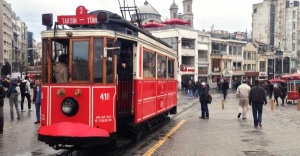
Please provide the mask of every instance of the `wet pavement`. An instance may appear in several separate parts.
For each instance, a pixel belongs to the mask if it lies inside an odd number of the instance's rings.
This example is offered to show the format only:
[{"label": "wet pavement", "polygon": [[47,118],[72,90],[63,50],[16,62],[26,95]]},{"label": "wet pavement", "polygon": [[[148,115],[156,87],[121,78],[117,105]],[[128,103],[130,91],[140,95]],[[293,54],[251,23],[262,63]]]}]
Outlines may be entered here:
[{"label": "wet pavement", "polygon": [[213,103],[209,105],[210,119],[200,119],[200,104],[196,103],[191,105],[189,109],[179,115],[173,117],[170,123],[148,138],[138,146],[128,152],[128,155],[142,155],[149,151],[153,151],[155,147],[154,145],[159,142],[161,143],[167,133],[181,121],[186,121],[172,135],[165,138],[165,142],[158,148],[154,151],[153,155],[158,156],[245,156],[296,156],[300,155],[300,111],[297,110],[297,105],[274,106],[274,110],[271,110],[270,100],[268,98],[268,104],[264,107],[262,119],[262,127],[255,128],[253,122],[252,110],[250,106],[245,120],[237,118],[238,112],[238,100],[233,93],[229,93],[229,97],[225,100],[224,109],[222,109],[221,95],[214,92],[213,96]]},{"label": "wet pavement", "polygon": [[[35,111],[35,104],[30,105],[33,111],[28,111],[27,102],[25,98],[24,106],[25,112],[21,112],[21,119],[19,120],[16,119],[17,115],[15,109],[14,110],[15,115],[15,120],[13,121],[10,120],[10,110],[9,103],[7,98],[5,98],[4,105],[4,131],[3,136],[0,136],[0,156],[32,156],[30,155],[39,156],[43,156],[48,155],[46,156],[54,155],[62,151],[57,151],[53,149],[47,145],[42,142],[37,141],[37,131],[40,124],[33,124],[36,120]],[[179,113],[191,107],[194,102],[199,101],[196,99],[187,99],[185,95],[181,93],[178,93],[178,113]],[[19,98],[19,109],[20,107],[20,96]]]}]

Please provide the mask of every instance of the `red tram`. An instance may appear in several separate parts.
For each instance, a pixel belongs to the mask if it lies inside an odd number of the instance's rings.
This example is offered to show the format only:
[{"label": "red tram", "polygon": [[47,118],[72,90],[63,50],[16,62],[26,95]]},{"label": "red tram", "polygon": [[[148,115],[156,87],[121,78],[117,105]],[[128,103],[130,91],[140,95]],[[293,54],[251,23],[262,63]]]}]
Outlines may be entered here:
[{"label": "red tram", "polygon": [[[38,131],[38,140],[42,141],[56,149],[67,148],[71,146],[89,146],[115,143],[117,139],[123,136],[136,140],[159,124],[167,120],[169,114],[176,114],[177,108],[177,61],[176,52],[166,43],[114,13],[104,10],[87,13],[87,9],[83,6],[77,6],[76,15],[58,16],[52,30],[52,14],[43,14],[42,20],[47,29],[41,33],[42,39],[42,93],[41,116],[41,125]],[[56,64],[58,56],[65,53],[68,57],[68,79],[66,83],[57,83],[55,79],[56,75],[53,69]],[[61,26],[68,25],[68,29]]]}]

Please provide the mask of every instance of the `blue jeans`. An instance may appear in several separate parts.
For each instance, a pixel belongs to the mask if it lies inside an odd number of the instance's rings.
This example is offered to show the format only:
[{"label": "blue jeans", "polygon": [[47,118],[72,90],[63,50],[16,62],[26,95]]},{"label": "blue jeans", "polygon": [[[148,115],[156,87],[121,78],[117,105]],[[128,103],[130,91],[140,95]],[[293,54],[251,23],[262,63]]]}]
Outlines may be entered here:
[{"label": "blue jeans", "polygon": [[36,110],[36,117],[37,121],[40,121],[40,109],[41,103],[40,102],[36,102],[35,104]]},{"label": "blue jeans", "polygon": [[193,90],[192,89],[188,89],[188,97],[193,97]]},{"label": "blue jeans", "polygon": [[254,122],[254,126],[258,126],[258,124],[262,122],[262,116],[263,108],[263,104],[256,103],[252,103],[252,109]]},{"label": "blue jeans", "polygon": [[226,98],[227,94],[227,90],[222,90],[223,94],[224,101]]},{"label": "blue jeans", "polygon": [[204,117],[209,118],[209,115],[208,104],[202,104],[201,102],[201,110],[202,114],[201,112],[201,117],[204,118]]}]

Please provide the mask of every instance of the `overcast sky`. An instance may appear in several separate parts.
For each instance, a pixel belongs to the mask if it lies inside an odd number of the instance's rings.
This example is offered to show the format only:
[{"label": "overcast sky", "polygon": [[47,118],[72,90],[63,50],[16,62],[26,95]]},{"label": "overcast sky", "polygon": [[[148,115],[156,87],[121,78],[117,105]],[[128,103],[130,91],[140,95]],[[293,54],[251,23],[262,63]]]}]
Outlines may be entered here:
[{"label": "overcast sky", "polygon": [[[241,31],[251,31],[252,13],[252,5],[258,3],[262,3],[264,0],[193,0],[194,26],[195,29],[208,31],[213,24],[215,29],[220,30],[225,30],[230,32]],[[12,8],[21,19],[21,20],[25,22],[28,27],[28,31],[32,31],[34,35],[33,38],[40,42],[40,32],[46,28],[41,23],[41,15],[44,13],[53,13],[55,22],[57,15],[75,15],[76,6],[83,5],[90,11],[97,10],[109,10],[120,15],[119,5],[118,0],[5,0],[11,4]],[[161,15],[163,19],[170,18],[170,13],[169,9],[174,0],[147,0],[151,6],[153,6]],[[175,3],[178,4],[179,9],[179,13],[183,13],[182,4],[182,0],[175,0]],[[145,0],[135,0],[137,7],[142,6]],[[129,3],[129,7],[133,5],[134,0],[125,0]],[[121,4],[124,0],[120,0]]]}]

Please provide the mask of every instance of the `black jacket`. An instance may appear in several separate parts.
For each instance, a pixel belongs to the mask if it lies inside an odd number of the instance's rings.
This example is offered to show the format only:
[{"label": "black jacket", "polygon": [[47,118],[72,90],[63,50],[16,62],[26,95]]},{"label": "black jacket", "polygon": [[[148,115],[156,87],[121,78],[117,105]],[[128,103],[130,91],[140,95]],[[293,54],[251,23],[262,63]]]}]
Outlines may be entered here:
[{"label": "black jacket", "polygon": [[199,96],[199,100],[201,104],[207,104],[208,93],[208,89],[206,86],[204,89],[203,87]]},{"label": "black jacket", "polygon": [[250,91],[249,98],[249,102],[250,104],[255,103],[257,103],[262,104],[267,103],[265,90],[261,86],[255,85],[257,86],[253,86]]},{"label": "black jacket", "polygon": [[0,85],[0,107],[3,107],[4,105],[4,99],[6,95],[6,93],[3,87]]}]

